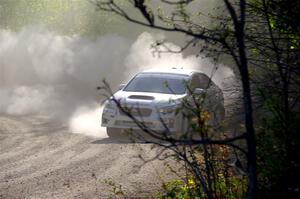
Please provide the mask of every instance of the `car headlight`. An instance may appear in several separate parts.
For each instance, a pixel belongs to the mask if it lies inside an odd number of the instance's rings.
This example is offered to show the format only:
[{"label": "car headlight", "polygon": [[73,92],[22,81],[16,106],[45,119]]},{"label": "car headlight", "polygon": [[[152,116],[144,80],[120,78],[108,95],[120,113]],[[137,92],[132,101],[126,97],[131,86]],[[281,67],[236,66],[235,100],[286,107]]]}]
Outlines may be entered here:
[{"label": "car headlight", "polygon": [[115,109],[116,106],[114,101],[110,100],[108,100],[105,104],[105,108],[108,109]]},{"label": "car headlight", "polygon": [[176,111],[176,106],[174,105],[170,106],[168,106],[159,108],[158,110],[160,114],[165,114],[163,115],[167,114],[170,114]]}]

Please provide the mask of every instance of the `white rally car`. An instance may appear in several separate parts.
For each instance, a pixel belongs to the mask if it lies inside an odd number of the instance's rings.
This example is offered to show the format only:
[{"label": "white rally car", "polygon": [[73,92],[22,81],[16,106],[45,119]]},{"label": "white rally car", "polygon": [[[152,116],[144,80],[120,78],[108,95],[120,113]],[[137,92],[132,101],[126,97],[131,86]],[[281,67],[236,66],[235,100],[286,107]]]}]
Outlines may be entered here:
[{"label": "white rally car", "polygon": [[130,80],[126,85],[122,85],[118,91],[110,99],[105,102],[102,115],[102,126],[107,128],[107,133],[109,137],[116,137],[123,131],[127,129],[140,129],[137,125],[126,113],[119,109],[113,98],[116,99],[120,106],[127,110],[133,116],[139,121],[140,121],[148,128],[160,132],[167,131],[176,134],[185,132],[189,123],[184,119],[183,114],[178,114],[177,108],[182,105],[183,101],[193,97],[191,93],[198,95],[205,93],[207,101],[206,105],[214,117],[215,120],[224,118],[224,101],[221,89],[214,84],[207,75],[193,70],[179,69],[174,69],[164,70],[155,69],[149,70],[139,73]]}]

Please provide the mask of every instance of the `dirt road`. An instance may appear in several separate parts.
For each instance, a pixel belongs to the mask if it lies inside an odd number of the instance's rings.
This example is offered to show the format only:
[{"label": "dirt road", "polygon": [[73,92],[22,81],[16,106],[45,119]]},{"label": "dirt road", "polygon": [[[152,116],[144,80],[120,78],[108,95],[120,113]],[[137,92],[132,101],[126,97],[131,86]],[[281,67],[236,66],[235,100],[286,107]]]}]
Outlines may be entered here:
[{"label": "dirt road", "polygon": [[[112,188],[102,181],[109,179],[122,185],[122,188],[128,196],[141,196],[150,195],[154,193],[160,188],[161,184],[160,174],[166,171],[163,161],[156,160],[146,164],[137,156],[141,155],[150,158],[157,153],[156,149],[151,149],[152,144],[141,143],[135,144],[125,140],[112,140],[108,138],[100,139],[88,137],[83,135],[70,133],[67,126],[40,116],[28,116],[16,117],[0,115],[0,198],[107,198],[111,193]],[[165,180],[171,179],[171,174],[162,178]]]}]

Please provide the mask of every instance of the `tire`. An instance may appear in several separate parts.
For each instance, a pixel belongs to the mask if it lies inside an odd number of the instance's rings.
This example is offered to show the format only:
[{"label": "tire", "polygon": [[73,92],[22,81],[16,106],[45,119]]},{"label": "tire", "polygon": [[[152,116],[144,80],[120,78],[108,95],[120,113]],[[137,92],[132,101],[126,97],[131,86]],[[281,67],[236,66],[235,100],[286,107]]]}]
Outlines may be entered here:
[{"label": "tire", "polygon": [[111,138],[120,138],[122,135],[122,129],[118,128],[107,127],[106,129],[107,135]]}]

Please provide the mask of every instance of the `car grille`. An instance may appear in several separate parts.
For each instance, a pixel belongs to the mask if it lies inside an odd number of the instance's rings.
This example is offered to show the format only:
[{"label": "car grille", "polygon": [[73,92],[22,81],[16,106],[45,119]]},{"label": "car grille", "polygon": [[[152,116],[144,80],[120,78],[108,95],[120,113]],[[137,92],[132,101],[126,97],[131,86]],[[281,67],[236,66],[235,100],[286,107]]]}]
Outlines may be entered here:
[{"label": "car grille", "polygon": [[[132,116],[139,117],[149,117],[151,114],[152,113],[152,109],[146,108],[130,108],[129,107],[128,112],[132,114]],[[119,110],[119,113],[122,115],[126,115],[126,113],[121,110]]]},{"label": "car grille", "polygon": [[[133,121],[127,121],[121,120],[117,120],[115,123],[115,125],[118,125],[132,127],[138,127],[137,123]],[[143,124],[144,125],[148,127],[149,128],[153,127],[153,123],[151,122],[142,122]]]}]

